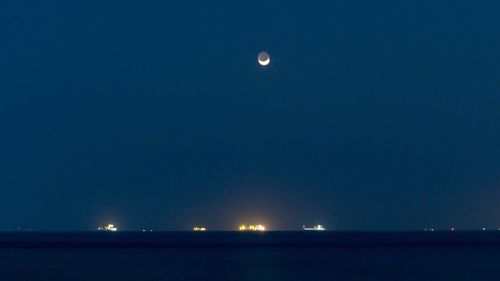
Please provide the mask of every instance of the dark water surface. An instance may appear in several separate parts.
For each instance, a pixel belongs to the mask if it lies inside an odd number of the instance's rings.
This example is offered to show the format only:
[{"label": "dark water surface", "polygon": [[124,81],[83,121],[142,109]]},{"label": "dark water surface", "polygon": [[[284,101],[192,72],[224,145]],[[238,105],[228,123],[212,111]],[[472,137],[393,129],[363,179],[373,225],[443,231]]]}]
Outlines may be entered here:
[{"label": "dark water surface", "polygon": [[127,232],[107,233],[42,233],[31,232],[27,233],[0,233],[0,280],[203,280],[363,280],[372,281],[385,280],[500,280],[500,232],[382,232],[376,233],[362,232],[273,232],[259,233],[213,232],[198,233],[186,232],[164,232],[142,233]]}]

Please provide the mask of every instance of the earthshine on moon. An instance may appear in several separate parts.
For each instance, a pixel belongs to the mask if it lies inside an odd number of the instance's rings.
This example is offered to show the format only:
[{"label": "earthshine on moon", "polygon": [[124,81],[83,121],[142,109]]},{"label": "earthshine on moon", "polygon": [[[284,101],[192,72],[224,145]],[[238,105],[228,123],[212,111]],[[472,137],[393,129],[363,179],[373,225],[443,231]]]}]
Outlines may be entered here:
[{"label": "earthshine on moon", "polygon": [[266,52],[260,52],[258,55],[258,61],[261,66],[265,66],[269,65],[270,61],[270,55]]}]

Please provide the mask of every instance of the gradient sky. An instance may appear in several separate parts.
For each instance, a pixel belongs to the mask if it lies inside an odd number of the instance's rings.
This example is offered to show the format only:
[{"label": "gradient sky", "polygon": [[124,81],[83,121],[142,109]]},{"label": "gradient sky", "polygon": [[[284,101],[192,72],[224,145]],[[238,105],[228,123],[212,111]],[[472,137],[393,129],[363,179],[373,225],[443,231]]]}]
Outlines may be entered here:
[{"label": "gradient sky", "polygon": [[[20,227],[42,230],[87,230],[111,221],[126,229],[150,228],[168,230],[188,229],[199,223],[214,229],[231,229],[240,223],[265,223],[272,229],[297,229],[303,224],[324,223],[329,229],[352,230],[446,228],[454,224],[457,228],[500,227],[500,1],[371,1],[349,0],[321,2],[263,1],[146,1],[38,1],[5,0],[0,2],[0,229]],[[264,69],[257,65],[257,53],[263,50],[270,52],[273,64]]]}]

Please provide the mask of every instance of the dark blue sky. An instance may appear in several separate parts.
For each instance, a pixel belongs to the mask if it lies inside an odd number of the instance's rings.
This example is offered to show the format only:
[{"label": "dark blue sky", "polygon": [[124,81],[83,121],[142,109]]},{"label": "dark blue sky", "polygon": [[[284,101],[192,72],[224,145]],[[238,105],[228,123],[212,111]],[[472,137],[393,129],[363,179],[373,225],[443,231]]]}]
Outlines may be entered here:
[{"label": "dark blue sky", "polygon": [[[282,1],[223,1],[92,1],[35,1],[5,0],[0,3],[0,228],[24,228],[76,230],[93,229],[100,223],[114,222],[123,228],[186,229],[201,223],[212,229],[230,229],[241,223],[266,223],[272,229],[295,229],[304,224],[323,223],[331,229],[420,229],[427,227],[445,228],[455,224],[458,228],[500,227],[500,1],[330,1],[326,3]],[[271,53],[272,63],[266,70],[259,67],[255,59],[261,49]]]}]

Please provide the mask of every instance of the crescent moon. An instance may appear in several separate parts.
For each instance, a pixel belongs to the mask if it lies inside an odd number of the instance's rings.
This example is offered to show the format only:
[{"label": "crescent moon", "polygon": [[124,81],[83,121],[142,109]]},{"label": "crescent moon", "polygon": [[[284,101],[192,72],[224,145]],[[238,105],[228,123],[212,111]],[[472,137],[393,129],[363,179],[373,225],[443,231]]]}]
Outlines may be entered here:
[{"label": "crescent moon", "polygon": [[263,66],[267,66],[270,62],[270,58],[266,58],[268,59],[261,61],[263,60],[258,60],[259,64]]}]

